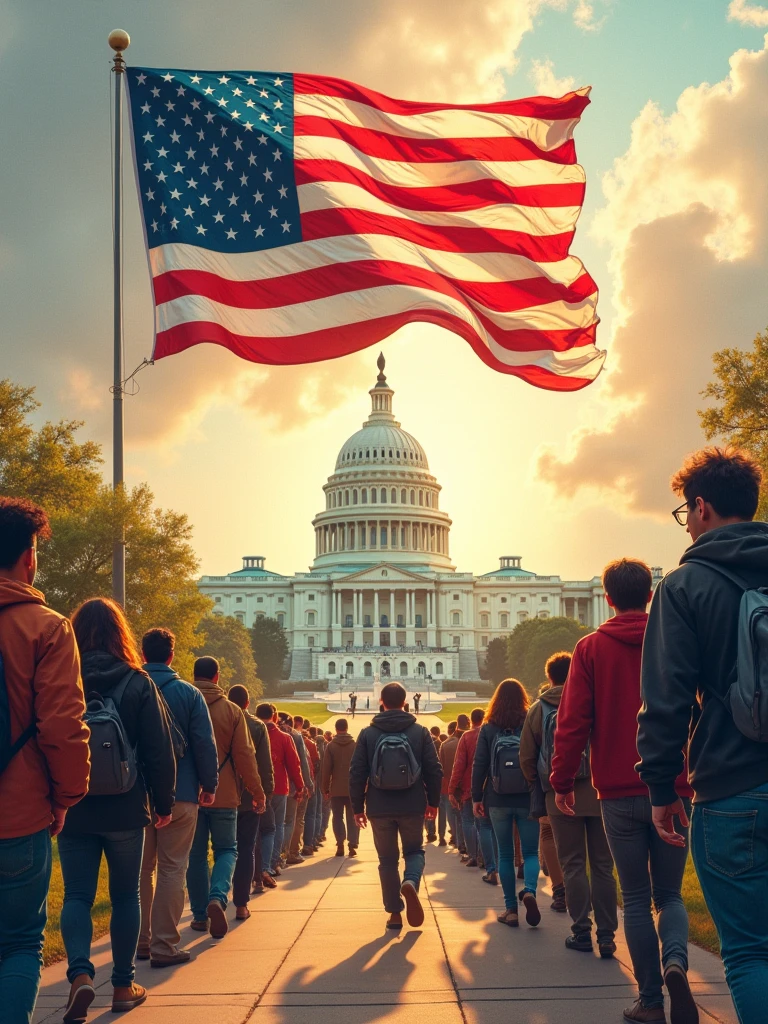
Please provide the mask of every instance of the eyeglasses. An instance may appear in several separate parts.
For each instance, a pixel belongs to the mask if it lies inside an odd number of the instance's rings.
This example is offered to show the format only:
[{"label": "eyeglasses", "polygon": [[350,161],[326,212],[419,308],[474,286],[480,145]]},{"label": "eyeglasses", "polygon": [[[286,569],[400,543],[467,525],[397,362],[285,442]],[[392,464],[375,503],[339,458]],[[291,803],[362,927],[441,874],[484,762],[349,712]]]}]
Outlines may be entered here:
[{"label": "eyeglasses", "polygon": [[678,524],[682,526],[687,526],[689,513],[690,509],[686,501],[683,504],[674,510],[671,513]]}]

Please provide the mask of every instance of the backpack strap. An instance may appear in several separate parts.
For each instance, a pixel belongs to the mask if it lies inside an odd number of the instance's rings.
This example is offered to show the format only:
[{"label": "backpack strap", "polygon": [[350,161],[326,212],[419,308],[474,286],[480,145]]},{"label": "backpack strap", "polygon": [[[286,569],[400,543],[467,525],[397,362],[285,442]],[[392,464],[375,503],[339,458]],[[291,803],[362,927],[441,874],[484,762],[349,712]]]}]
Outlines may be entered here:
[{"label": "backpack strap", "polygon": [[[37,734],[38,729],[35,718],[11,745],[8,751],[7,758],[3,759],[4,763],[0,764],[0,771],[3,771],[15,756],[26,744],[31,739]],[[18,601],[10,603],[0,607],[0,614],[10,608],[27,602]],[[4,673],[4,668],[0,654],[0,671]]]},{"label": "backpack strap", "polygon": [[128,686],[136,670],[130,668],[128,672],[114,689],[109,695],[119,712],[121,702]]},{"label": "backpack strap", "polygon": [[724,577],[744,591],[756,589],[748,584],[743,578],[717,564],[703,559],[693,558],[688,558],[684,564],[688,564],[692,563],[704,566]]}]

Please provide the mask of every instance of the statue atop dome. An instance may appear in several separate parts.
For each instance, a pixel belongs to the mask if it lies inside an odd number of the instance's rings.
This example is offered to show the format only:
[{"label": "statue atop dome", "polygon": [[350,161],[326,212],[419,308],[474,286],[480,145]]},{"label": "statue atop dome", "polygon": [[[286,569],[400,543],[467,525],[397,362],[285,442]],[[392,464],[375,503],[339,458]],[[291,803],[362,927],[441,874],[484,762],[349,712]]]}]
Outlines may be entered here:
[{"label": "statue atop dome", "polygon": [[387,380],[384,371],[386,363],[383,352],[381,352],[377,361],[377,365],[379,372],[377,379],[377,386],[386,387],[387,385]]}]

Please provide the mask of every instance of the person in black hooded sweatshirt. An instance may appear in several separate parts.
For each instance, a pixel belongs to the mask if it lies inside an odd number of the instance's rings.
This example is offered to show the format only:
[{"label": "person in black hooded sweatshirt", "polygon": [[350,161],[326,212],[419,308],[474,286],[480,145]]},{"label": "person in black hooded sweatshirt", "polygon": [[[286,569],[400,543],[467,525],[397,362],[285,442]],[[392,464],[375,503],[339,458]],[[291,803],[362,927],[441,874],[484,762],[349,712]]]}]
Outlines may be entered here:
[{"label": "person in black hooded sweatshirt", "polygon": [[[370,820],[379,861],[379,871],[385,909],[390,915],[387,927],[395,929],[402,927],[402,910],[406,908],[408,923],[417,928],[425,921],[418,893],[425,863],[423,840],[424,819],[434,821],[437,816],[442,784],[442,770],[431,734],[426,727],[418,725],[414,716],[404,711],[406,691],[400,683],[392,682],[382,688],[381,701],[385,710],[373,718],[371,725],[360,732],[350,766],[349,791],[356,822],[363,829]],[[421,771],[411,787],[400,789],[381,789],[370,781],[378,742],[387,735],[404,734]],[[401,884],[399,868],[400,842],[405,863],[404,877]]]}]

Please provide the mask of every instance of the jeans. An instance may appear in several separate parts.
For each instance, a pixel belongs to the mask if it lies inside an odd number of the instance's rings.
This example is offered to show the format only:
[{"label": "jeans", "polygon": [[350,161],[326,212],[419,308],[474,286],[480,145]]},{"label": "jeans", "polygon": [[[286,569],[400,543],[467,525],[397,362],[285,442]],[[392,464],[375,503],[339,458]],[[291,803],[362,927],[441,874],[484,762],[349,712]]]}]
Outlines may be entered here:
[{"label": "jeans", "polygon": [[486,872],[489,873],[496,872],[498,860],[497,843],[492,822],[489,816],[475,817],[475,826],[480,848],[481,849]]},{"label": "jeans", "polygon": [[90,959],[92,932],[91,910],[96,896],[101,860],[105,856],[108,868],[111,909],[110,933],[113,962],[112,983],[114,987],[129,987],[134,979],[134,963],[141,923],[139,885],[144,839],[143,828],[116,832],[59,834],[58,846],[64,883],[64,898],[60,922],[62,937],[68,960],[67,978],[71,982],[79,975],[86,974],[93,978],[96,971]]},{"label": "jeans", "polygon": [[540,867],[538,857],[539,823],[528,819],[528,807],[502,807],[492,806],[485,811],[489,814],[498,844],[498,872],[504,894],[506,910],[515,910],[517,906],[515,856],[513,824],[517,823],[524,861],[524,880],[523,891],[532,893],[535,897]]},{"label": "jeans", "polygon": [[454,835],[456,847],[462,854],[466,852],[466,846],[465,841],[461,806],[458,810],[452,807],[454,818],[455,831]]},{"label": "jeans", "polygon": [[48,828],[27,836],[0,840],[0,1003],[5,1024],[30,1024],[33,1015],[41,976],[43,939],[47,916],[47,898],[51,872],[51,842]]},{"label": "jeans", "polygon": [[[272,808],[274,812],[275,824],[275,828],[272,852],[269,863],[269,867],[272,871],[278,864],[282,850],[284,841],[286,810],[287,806],[288,796],[284,794],[280,795],[273,795],[271,799]],[[264,857],[266,857],[266,851],[264,851]]]},{"label": "jeans", "polygon": [[331,813],[331,803],[330,798],[324,798],[322,809],[322,820],[321,833],[324,837],[326,834],[330,819]]},{"label": "jeans", "polygon": [[346,838],[351,848],[356,848],[359,844],[359,828],[354,819],[354,814],[350,798],[343,796],[331,797],[332,825],[334,836],[338,845],[342,847]]},{"label": "jeans", "polygon": [[313,794],[309,799],[305,814],[303,836],[303,843],[304,847],[312,848],[315,841],[315,832],[318,801],[321,800],[321,794],[319,788],[316,788]]},{"label": "jeans", "polygon": [[473,808],[473,800],[470,798],[463,801],[461,809],[462,830],[466,851],[470,859],[477,860],[478,848],[478,839]]},{"label": "jeans", "polygon": [[401,882],[399,870],[400,851],[398,841],[402,844],[402,853],[405,864],[403,881],[411,881],[418,892],[425,865],[425,857],[423,843],[424,819],[422,815],[407,815],[393,818],[376,817],[370,819],[374,842],[379,860],[379,872],[385,910],[389,913],[400,913],[404,908],[404,903],[400,894]]},{"label": "jeans", "polygon": [[323,830],[322,826],[325,798],[323,794],[319,792],[316,810],[314,835],[315,843],[319,841],[322,836]]},{"label": "jeans", "polygon": [[455,839],[456,834],[455,819],[456,812],[450,803],[449,794],[441,794],[439,806],[438,819],[438,832],[441,839],[445,837],[447,830]]},{"label": "jeans", "polygon": [[251,887],[254,881],[256,861],[255,857],[257,841],[260,829],[261,816],[251,809],[238,811],[236,836],[237,846],[237,858],[232,880],[232,891],[233,901],[236,907],[246,907],[249,902]]},{"label": "jeans", "polygon": [[768,918],[766,914],[766,886],[768,882],[768,783],[754,789],[717,801],[694,805],[691,833],[693,859],[706,902],[718,931],[726,977],[740,1024],[757,1024],[765,1020],[768,1003]]},{"label": "jeans", "polygon": [[[601,810],[607,838],[619,878],[624,907],[624,929],[642,1004],[647,1007],[663,1006],[662,977],[661,968],[675,962],[686,971],[688,966],[688,915],[680,892],[688,853],[688,843],[684,849],[669,845],[660,838],[652,822],[652,811],[649,796],[632,796],[601,801]],[[658,925],[654,924],[651,902],[658,913]],[[679,832],[687,837],[688,829],[678,825]],[[690,801],[685,801],[686,811],[690,814]],[[661,960],[658,954],[661,939]]]},{"label": "jeans", "polygon": [[[187,887],[194,920],[207,921],[207,905],[215,899],[226,909],[237,857],[237,808],[200,808],[198,812],[198,820],[187,869]],[[213,851],[213,869],[209,871],[208,860],[209,837]]]},{"label": "jeans", "polygon": [[260,873],[270,870],[271,866],[276,835],[276,823],[274,805],[275,796],[267,797],[265,811],[260,817],[257,839],[255,849],[255,857],[254,878]]},{"label": "jeans", "polygon": [[564,878],[567,909],[572,921],[572,932],[576,935],[592,931],[591,909],[594,915],[598,941],[612,941],[618,926],[617,896],[613,860],[601,817],[597,815],[582,815],[568,816],[554,812],[549,817]]}]

